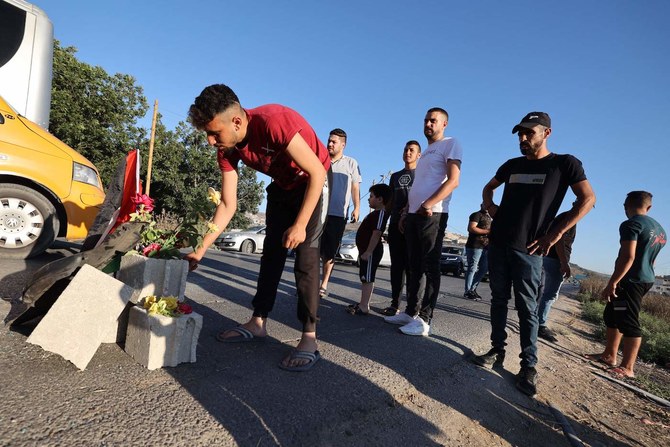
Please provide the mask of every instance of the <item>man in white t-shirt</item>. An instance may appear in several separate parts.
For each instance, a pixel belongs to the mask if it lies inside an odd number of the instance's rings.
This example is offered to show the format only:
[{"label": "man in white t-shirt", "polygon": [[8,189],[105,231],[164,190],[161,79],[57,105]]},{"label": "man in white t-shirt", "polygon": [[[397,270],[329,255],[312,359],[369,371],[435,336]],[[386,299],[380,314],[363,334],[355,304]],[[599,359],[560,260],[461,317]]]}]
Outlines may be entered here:
[{"label": "man in white t-shirt", "polygon": [[[443,108],[430,108],[426,114],[424,121],[424,134],[427,138],[428,146],[422,153],[416,167],[414,183],[409,193],[407,212],[400,226],[404,226],[404,232],[407,243],[409,263],[409,277],[407,307],[404,313],[384,318],[386,322],[402,325],[401,332],[407,335],[427,336],[430,332],[430,324],[439,293],[441,278],[439,261],[448,218],[448,207],[452,193],[459,183],[462,154],[461,146],[455,138],[443,136],[448,123],[448,114]],[[419,294],[421,279],[426,276],[424,292],[419,306]]]}]

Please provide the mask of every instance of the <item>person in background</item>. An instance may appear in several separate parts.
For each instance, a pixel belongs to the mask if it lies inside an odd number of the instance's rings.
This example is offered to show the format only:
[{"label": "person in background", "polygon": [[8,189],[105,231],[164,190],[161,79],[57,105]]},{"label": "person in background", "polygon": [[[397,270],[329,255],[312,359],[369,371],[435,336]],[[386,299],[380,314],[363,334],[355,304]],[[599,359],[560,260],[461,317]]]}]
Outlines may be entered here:
[{"label": "person in background", "polygon": [[465,275],[465,288],[464,297],[470,299],[477,301],[481,301],[481,297],[477,292],[477,287],[484,276],[488,271],[488,235],[490,230],[492,219],[487,210],[480,206],[480,210],[473,213],[469,216],[468,233],[468,238],[465,245],[465,250],[467,263]]},{"label": "person in background", "polygon": [[[607,301],[603,316],[607,331],[607,341],[604,353],[587,355],[590,359],[602,362],[613,367],[607,371],[612,375],[619,378],[635,378],[634,367],[641,344],[642,336],[639,319],[642,298],[651,288],[655,282],[654,263],[658,254],[667,242],[667,233],[656,220],[650,217],[648,213],[652,206],[652,194],[645,191],[633,191],[627,194],[623,208],[628,219],[619,226],[620,246],[613,273],[601,294],[602,299]],[[616,368],[618,349],[623,339],[623,357],[620,365]]]},{"label": "person in background", "polygon": [[370,186],[368,202],[372,211],[361,223],[356,234],[356,243],[359,253],[359,276],[362,284],[361,289],[361,296],[359,304],[347,306],[347,311],[353,315],[368,315],[370,309],[369,304],[374,288],[376,272],[383,255],[383,245],[381,240],[384,233],[389,215],[387,211],[392,191],[388,184],[381,183]]},{"label": "person in background", "polygon": [[392,191],[391,208],[391,213],[388,230],[388,241],[391,263],[390,273],[391,285],[391,304],[382,313],[387,316],[395,316],[399,311],[399,302],[409,275],[405,235],[400,231],[399,224],[403,210],[406,206],[408,195],[414,181],[414,176],[417,162],[421,155],[421,146],[416,140],[410,140],[405,145],[403,152],[404,169],[393,173],[390,178],[390,186]]},{"label": "person in background", "polygon": [[360,206],[360,188],[361,176],[358,164],[356,160],[343,154],[347,141],[347,135],[344,130],[337,128],[331,131],[328,139],[327,147],[330,158],[331,166],[328,172],[328,181],[329,197],[327,217],[321,240],[321,257],[323,265],[323,273],[319,293],[320,297],[326,297],[328,293],[327,289],[334,265],[334,259],[341,242],[348,218],[348,210],[350,197],[354,206],[351,216],[351,222],[357,222],[359,218]]},{"label": "person in background", "polygon": [[[563,281],[571,276],[571,271],[569,263],[573,245],[576,235],[576,224],[565,231],[561,238],[555,245],[551,247],[549,253],[543,258],[543,270],[542,283],[538,308],[538,337],[554,343],[558,341],[558,339],[553,331],[547,326],[551,309],[555,301],[558,299]],[[567,215],[567,213],[560,213],[554,221],[560,223]]]}]

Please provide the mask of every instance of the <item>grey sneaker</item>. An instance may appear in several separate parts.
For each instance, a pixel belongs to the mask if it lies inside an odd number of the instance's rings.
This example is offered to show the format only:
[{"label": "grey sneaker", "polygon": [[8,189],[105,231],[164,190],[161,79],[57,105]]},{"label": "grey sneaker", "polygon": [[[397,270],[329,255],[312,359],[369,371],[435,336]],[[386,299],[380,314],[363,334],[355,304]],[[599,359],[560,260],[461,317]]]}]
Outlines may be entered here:
[{"label": "grey sneaker", "polygon": [[553,343],[556,343],[558,340],[554,332],[547,327],[545,326],[540,326],[538,329],[538,337]]},{"label": "grey sneaker", "polygon": [[505,358],[505,351],[498,348],[493,348],[486,353],[478,356],[471,357],[471,361],[475,364],[482,367],[492,368],[494,366],[502,366]]},{"label": "grey sneaker", "polygon": [[522,367],[520,371],[516,377],[516,386],[520,391],[529,396],[532,397],[536,394],[537,390],[536,386],[537,382],[537,370],[533,367]]}]

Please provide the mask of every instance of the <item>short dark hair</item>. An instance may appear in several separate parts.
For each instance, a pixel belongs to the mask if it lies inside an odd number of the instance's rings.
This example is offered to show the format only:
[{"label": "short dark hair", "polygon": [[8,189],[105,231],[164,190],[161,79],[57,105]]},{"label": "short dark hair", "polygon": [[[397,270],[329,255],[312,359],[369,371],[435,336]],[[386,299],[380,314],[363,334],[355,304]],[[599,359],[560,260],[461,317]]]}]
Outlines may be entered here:
[{"label": "short dark hair", "polygon": [[653,195],[646,191],[632,191],[627,194],[626,203],[636,208],[640,208],[647,207],[652,205],[652,199]]},{"label": "short dark hair", "polygon": [[431,113],[436,112],[443,114],[446,118],[447,122],[449,118],[448,112],[444,109],[439,107],[432,107],[434,108],[430,108],[427,112],[427,114]]},{"label": "short dark hair", "polygon": [[346,144],[347,139],[347,135],[345,131],[339,128],[335,128],[329,133],[329,137],[330,135],[334,135],[343,138]]},{"label": "short dark hair", "polygon": [[209,86],[204,89],[189,108],[188,117],[188,121],[195,127],[201,130],[218,114],[223,112],[233,105],[241,106],[239,100],[236,94],[227,86],[223,84],[215,84]]},{"label": "short dark hair", "polygon": [[374,194],[377,198],[378,197],[382,198],[383,204],[387,206],[391,199],[392,191],[391,187],[387,184],[383,183],[373,184],[369,189],[369,192]]},{"label": "short dark hair", "polygon": [[410,145],[414,145],[418,146],[419,150],[420,153],[421,151],[421,146],[419,142],[415,140],[409,140],[404,146],[405,148]]}]

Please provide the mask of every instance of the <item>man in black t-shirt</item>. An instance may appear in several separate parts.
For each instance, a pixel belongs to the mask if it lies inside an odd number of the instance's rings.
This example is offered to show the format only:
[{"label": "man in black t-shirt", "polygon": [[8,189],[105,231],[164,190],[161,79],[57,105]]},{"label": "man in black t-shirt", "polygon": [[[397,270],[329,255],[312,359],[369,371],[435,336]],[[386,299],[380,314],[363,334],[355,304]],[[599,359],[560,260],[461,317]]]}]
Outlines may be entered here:
[{"label": "man in black t-shirt", "polygon": [[[504,362],[508,304],[514,288],[515,302],[519,317],[521,349],[521,369],[516,378],[516,385],[523,393],[533,396],[536,392],[537,337],[538,331],[537,300],[542,270],[543,258],[569,228],[573,226],[594,207],[595,196],[585,175],[580,161],[573,156],[553,154],[547,149],[547,141],[552,132],[550,116],[542,112],[530,112],[511,131],[518,134],[520,150],[523,156],[509,160],[502,165],[483,190],[483,207],[494,217],[489,238],[489,276],[492,295],[491,310],[491,335],[492,349],[485,354],[473,357],[473,363],[488,367]],[[576,196],[576,201],[561,224],[550,227],[569,187]],[[504,183],[505,187],[499,207],[493,203],[494,190]]]},{"label": "man in black t-shirt", "polygon": [[408,200],[408,195],[413,183],[416,164],[421,155],[421,147],[418,141],[411,140],[406,143],[403,152],[404,169],[392,174],[389,183],[392,190],[390,223],[388,229],[388,243],[390,252],[391,264],[390,272],[392,295],[391,304],[382,313],[387,316],[395,316],[398,312],[400,298],[409,275],[406,244],[404,235],[399,229],[398,224]]}]

